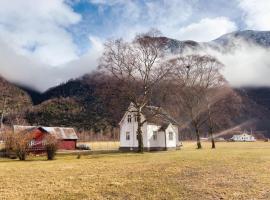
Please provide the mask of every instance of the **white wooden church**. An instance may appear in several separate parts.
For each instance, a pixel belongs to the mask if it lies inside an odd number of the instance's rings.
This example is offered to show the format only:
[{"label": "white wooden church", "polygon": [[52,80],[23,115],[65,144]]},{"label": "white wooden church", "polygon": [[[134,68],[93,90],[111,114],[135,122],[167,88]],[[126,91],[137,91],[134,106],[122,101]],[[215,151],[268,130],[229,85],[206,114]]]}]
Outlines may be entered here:
[{"label": "white wooden church", "polygon": [[[157,107],[152,106],[148,106],[143,109],[141,118],[142,121],[147,120],[143,125],[142,129],[144,149],[147,151],[160,150],[166,150],[177,149],[180,143],[178,137],[178,127],[176,121],[171,117],[162,109]],[[119,124],[120,126],[120,151],[135,151],[138,149],[137,130],[137,119],[134,106],[131,103],[128,110],[124,115]]]}]

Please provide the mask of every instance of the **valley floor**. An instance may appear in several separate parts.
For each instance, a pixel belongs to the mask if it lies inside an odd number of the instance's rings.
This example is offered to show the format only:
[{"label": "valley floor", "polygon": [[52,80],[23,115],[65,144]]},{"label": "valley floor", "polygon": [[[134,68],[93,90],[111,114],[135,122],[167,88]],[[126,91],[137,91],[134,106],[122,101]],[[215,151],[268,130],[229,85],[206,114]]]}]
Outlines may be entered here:
[{"label": "valley floor", "polygon": [[0,199],[20,200],[25,199],[138,199],[246,199],[270,199],[270,143],[259,142],[251,143],[217,143],[217,150],[210,150],[210,143],[203,143],[203,150],[195,150],[195,143],[184,143],[183,149],[178,151],[137,154],[133,153],[97,155],[85,155],[78,159],[73,155],[58,155],[56,160],[52,161],[46,161],[44,157],[29,157],[26,162],[4,159],[0,159]]}]

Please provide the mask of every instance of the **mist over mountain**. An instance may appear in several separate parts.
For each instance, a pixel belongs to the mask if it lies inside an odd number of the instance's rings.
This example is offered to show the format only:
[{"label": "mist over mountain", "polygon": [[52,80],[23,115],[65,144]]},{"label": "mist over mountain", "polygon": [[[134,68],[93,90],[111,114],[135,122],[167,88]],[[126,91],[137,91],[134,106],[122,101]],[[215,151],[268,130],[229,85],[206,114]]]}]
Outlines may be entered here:
[{"label": "mist over mountain", "polygon": [[[163,37],[167,42],[166,48],[172,53],[192,53],[209,54],[218,58],[225,66],[223,73],[232,86],[236,87],[255,86],[261,87],[266,86],[270,86],[270,81],[266,76],[270,71],[269,67],[270,63],[269,53],[270,37],[270,31],[256,31],[248,30],[234,32],[224,35],[212,41],[207,42],[185,41],[181,41],[174,39]],[[67,81],[73,78],[77,78],[96,69],[98,63],[98,59],[101,54],[103,49],[102,44],[104,42],[97,40],[99,39],[92,38],[92,47],[87,54],[82,56],[81,59],[77,60],[55,67],[49,67],[45,64],[40,65],[34,60],[16,54],[6,45],[0,51],[0,58],[2,62],[0,73],[7,81],[15,82],[33,89],[43,92],[50,88]]]},{"label": "mist over mountain", "polygon": [[224,46],[228,46],[232,43],[237,39],[240,39],[254,44],[259,45],[263,47],[270,47],[270,31],[258,31],[250,30],[247,30],[243,31],[238,31],[227,34],[224,35],[212,41],[214,43]]}]

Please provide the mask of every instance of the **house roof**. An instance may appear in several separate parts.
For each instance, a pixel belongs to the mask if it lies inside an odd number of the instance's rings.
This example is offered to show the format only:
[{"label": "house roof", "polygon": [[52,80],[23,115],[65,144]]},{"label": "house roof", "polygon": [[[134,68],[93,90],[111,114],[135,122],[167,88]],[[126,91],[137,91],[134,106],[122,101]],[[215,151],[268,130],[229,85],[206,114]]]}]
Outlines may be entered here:
[{"label": "house roof", "polygon": [[176,120],[169,115],[164,109],[160,107],[150,106],[146,106],[142,111],[142,112],[146,119],[148,123],[152,123],[158,125],[160,125],[162,130],[165,130],[169,125],[170,124],[176,125],[178,124]]},{"label": "house roof", "polygon": [[[153,124],[161,126],[160,129],[161,130],[166,130],[169,125],[170,124],[174,125],[178,125],[178,122],[166,112],[163,108],[154,106],[145,106],[142,111],[143,116],[145,117],[147,122]],[[130,112],[135,112],[135,108],[133,104],[134,103],[130,103],[128,110],[129,111],[126,111],[124,115],[120,121],[119,124],[121,124],[125,118],[126,114]]]},{"label": "house roof", "polygon": [[36,129],[39,129],[44,131],[55,136],[58,139],[78,139],[78,137],[74,129],[73,128],[59,127],[53,127],[35,126],[26,126],[14,125],[13,128],[14,128],[14,132],[28,132],[32,131]]}]

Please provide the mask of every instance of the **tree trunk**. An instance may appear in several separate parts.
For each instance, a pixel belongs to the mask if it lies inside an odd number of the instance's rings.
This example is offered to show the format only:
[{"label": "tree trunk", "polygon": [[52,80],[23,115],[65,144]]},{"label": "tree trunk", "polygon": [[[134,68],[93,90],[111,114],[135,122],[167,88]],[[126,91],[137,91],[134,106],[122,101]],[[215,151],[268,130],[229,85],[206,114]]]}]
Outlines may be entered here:
[{"label": "tree trunk", "polygon": [[200,139],[199,129],[197,128],[194,130],[196,131],[197,145],[197,149],[201,149],[202,147]]},{"label": "tree trunk", "polygon": [[215,149],[215,143],[214,138],[211,139],[212,143],[212,149]]},{"label": "tree trunk", "polygon": [[21,160],[23,161],[26,160],[26,152],[22,151],[19,151],[17,154],[17,155],[20,161]]},{"label": "tree trunk", "polygon": [[210,138],[211,136],[212,149],[215,149],[215,142],[213,134],[213,130],[211,127],[209,130]]},{"label": "tree trunk", "polygon": [[164,131],[164,135],[165,147],[166,152],[167,150],[167,136],[166,138],[167,134],[166,136],[166,131]]},{"label": "tree trunk", "polygon": [[[208,124],[209,128],[209,133],[211,138],[212,148],[213,149],[215,149],[215,142],[213,134],[213,124],[212,117],[211,106],[209,102],[208,104],[208,120],[209,126]],[[207,100],[208,102],[208,99]]]},{"label": "tree trunk", "polygon": [[138,151],[139,153],[143,153],[144,151],[143,141],[142,130],[141,115],[140,108],[137,114],[137,120],[138,126],[137,131],[138,147]]},{"label": "tree trunk", "polygon": [[3,127],[3,122],[5,109],[6,103],[6,99],[5,97],[3,105],[2,110],[0,121],[0,131]]}]

